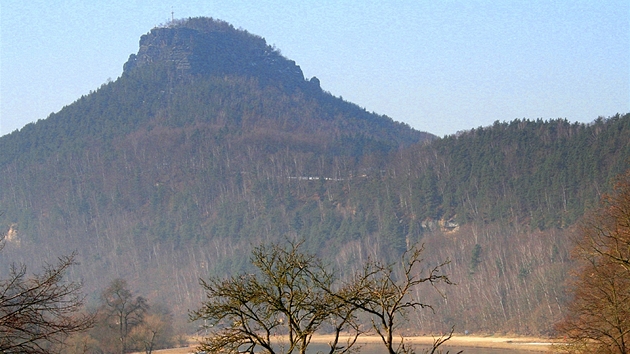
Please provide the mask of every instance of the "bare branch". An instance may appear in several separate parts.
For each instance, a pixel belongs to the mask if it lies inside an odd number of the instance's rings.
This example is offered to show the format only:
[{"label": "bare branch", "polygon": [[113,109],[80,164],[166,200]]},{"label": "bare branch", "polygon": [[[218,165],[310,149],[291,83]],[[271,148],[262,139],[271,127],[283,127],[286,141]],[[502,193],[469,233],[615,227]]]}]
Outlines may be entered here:
[{"label": "bare branch", "polygon": [[[342,331],[357,328],[354,322],[353,308],[331,296],[325,289],[331,289],[336,277],[324,267],[319,259],[313,255],[300,252],[300,243],[290,243],[287,248],[279,245],[261,246],[254,249],[251,262],[258,268],[258,273],[232,277],[225,279],[213,278],[207,281],[202,280],[201,285],[206,290],[207,300],[200,309],[191,313],[191,319],[205,319],[211,322],[212,335],[204,340],[201,346],[202,350],[235,352],[241,350],[253,351],[262,349],[270,353],[283,352],[296,352],[304,353],[310,344],[313,334],[325,324],[332,323],[337,337],[330,344],[330,353],[347,353],[357,339],[347,341],[345,346],[339,345],[339,336]],[[281,345],[279,338],[286,338],[285,346]]]},{"label": "bare branch", "polygon": [[630,352],[630,171],[620,178],[613,194],[604,197],[600,208],[583,223],[573,256],[578,260],[580,267],[573,284],[574,294],[573,300],[569,303],[567,315],[563,321],[557,325],[557,330],[569,339],[568,350],[579,353],[601,352],[622,353]]},{"label": "bare branch", "polygon": [[379,262],[371,260],[367,262],[362,271],[356,275],[346,286],[347,290],[337,297],[341,300],[354,306],[370,315],[373,329],[383,342],[389,354],[412,352],[412,349],[405,345],[403,337],[398,342],[394,338],[394,332],[411,310],[418,309],[434,309],[431,305],[414,298],[412,290],[423,283],[429,283],[436,289],[435,285],[439,283],[452,284],[448,276],[440,274],[443,267],[449,263],[448,261],[436,266],[425,272],[420,268],[423,262],[421,256],[425,246],[415,247],[405,253],[399,266],[400,280],[396,280],[396,268],[392,265],[384,265]]},{"label": "bare branch", "polygon": [[92,327],[94,322],[94,315],[84,314],[78,314],[83,307],[84,299],[80,292],[81,284],[73,282],[64,282],[63,278],[69,267],[75,264],[76,252],[68,256],[60,257],[56,265],[46,265],[41,274],[35,274],[28,279],[26,275],[26,267],[13,265],[8,279],[0,280],[0,352],[43,353],[48,353],[50,345],[60,345],[65,337],[73,333],[80,332]]}]

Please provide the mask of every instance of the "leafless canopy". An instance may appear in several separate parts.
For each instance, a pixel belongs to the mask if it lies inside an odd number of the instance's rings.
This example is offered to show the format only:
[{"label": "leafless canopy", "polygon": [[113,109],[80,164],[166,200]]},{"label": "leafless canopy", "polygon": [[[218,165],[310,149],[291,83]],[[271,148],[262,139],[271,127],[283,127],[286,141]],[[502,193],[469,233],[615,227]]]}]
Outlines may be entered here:
[{"label": "leafless canopy", "polygon": [[140,296],[134,297],[125,280],[119,278],[113,280],[101,295],[103,303],[101,310],[105,315],[110,328],[116,331],[120,347],[119,346],[120,353],[124,353],[128,352],[129,338],[132,329],[142,323],[145,315],[149,308],[146,299]]},{"label": "leafless canopy", "polygon": [[[386,348],[388,353],[392,354],[413,352],[413,349],[407,346],[402,338],[398,340],[394,336],[396,329],[403,321],[409,311],[417,309],[433,309],[432,305],[413,297],[413,289],[422,284],[429,284],[434,287],[437,283],[452,284],[447,275],[442,273],[442,268],[449,263],[449,260],[428,269],[420,269],[423,265],[422,254],[425,248],[422,246],[413,248],[405,253],[399,266],[394,264],[386,265],[376,261],[369,261],[347,286],[342,297],[343,301],[370,315],[373,329],[381,339]],[[436,339],[431,352],[436,351],[450,336]]]},{"label": "leafless canopy", "polygon": [[321,285],[332,287],[335,280],[334,275],[326,270],[315,256],[303,253],[298,250],[299,244],[291,244],[286,248],[276,244],[269,246],[261,246],[254,249],[252,263],[258,270],[258,274],[247,274],[223,279],[215,278],[200,282],[207,293],[207,299],[202,308],[190,314],[192,319],[210,319],[213,334],[202,342],[201,348],[212,352],[250,352],[261,350],[270,353],[289,353],[294,352],[305,353],[313,334],[324,325],[332,324],[337,335],[330,345],[330,353],[344,353],[349,351],[355,340],[350,341],[344,345],[339,345],[339,333],[343,330],[356,330],[353,313],[354,309],[339,301],[322,289]]},{"label": "leafless canopy", "polygon": [[0,279],[0,353],[49,353],[53,345],[60,345],[68,335],[88,329],[93,325],[93,316],[79,313],[83,305],[84,298],[81,294],[81,284],[74,282],[65,282],[63,279],[67,269],[75,263],[76,253],[69,256],[60,257],[56,265],[46,265],[42,273],[28,277],[25,265],[12,265],[8,279]]},{"label": "leafless canopy", "polygon": [[[333,272],[326,269],[316,256],[300,252],[298,243],[285,248],[277,244],[255,248],[251,262],[259,269],[257,273],[230,277],[226,279],[214,278],[201,282],[207,296],[202,308],[190,314],[193,320],[202,319],[209,320],[210,335],[202,341],[201,350],[230,353],[262,351],[268,353],[305,353],[315,332],[324,329],[333,336],[329,344],[329,353],[345,353],[358,350],[354,345],[362,331],[357,318],[360,313],[368,315],[372,320],[373,328],[383,340],[389,353],[412,353],[412,349],[393,339],[394,331],[409,310],[432,307],[414,298],[410,293],[414,287],[423,283],[434,284],[440,282],[450,284],[449,278],[439,272],[445,263],[428,270],[425,277],[419,270],[422,248],[415,248],[403,259],[401,280],[397,281],[394,267],[383,265],[377,262],[368,262],[361,272],[347,282],[340,281]],[[434,352],[448,338],[440,338],[433,347]],[[341,333],[350,334],[348,340],[340,341]]]},{"label": "leafless canopy", "polygon": [[569,352],[580,353],[630,353],[630,172],[620,177],[613,194],[604,197],[601,207],[586,220],[576,241],[575,257],[580,265],[573,284],[574,293],[573,300],[568,304],[566,318],[556,326],[559,332],[570,341],[564,349]]}]

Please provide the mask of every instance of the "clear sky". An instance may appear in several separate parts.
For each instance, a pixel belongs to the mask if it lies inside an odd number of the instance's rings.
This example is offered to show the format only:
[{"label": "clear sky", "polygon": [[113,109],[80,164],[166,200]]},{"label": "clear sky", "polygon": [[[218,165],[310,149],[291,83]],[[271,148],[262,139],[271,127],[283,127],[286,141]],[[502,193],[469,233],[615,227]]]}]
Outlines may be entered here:
[{"label": "clear sky", "polygon": [[334,0],[304,1],[274,0],[241,1],[127,0],[90,1],[68,0],[0,0],[0,135],[6,134],[30,122],[43,119],[122,73],[122,67],[129,55],[138,51],[139,38],[155,26],[168,22],[173,11],[175,18],[205,16],[220,19],[263,37],[301,67],[306,77],[318,76],[323,89],[367,109],[440,136],[517,118],[565,118],[571,121],[590,122],[598,117],[630,112],[630,2],[626,0],[555,1],[551,0],[500,0],[478,1],[421,0],[357,1]]}]

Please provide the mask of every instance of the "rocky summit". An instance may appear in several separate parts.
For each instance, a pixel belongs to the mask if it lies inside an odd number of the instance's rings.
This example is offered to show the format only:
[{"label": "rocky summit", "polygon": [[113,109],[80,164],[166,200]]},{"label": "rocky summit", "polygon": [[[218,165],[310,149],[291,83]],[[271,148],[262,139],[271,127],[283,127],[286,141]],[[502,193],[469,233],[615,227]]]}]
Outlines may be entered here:
[{"label": "rocky summit", "polygon": [[278,50],[268,45],[263,38],[235,28],[226,22],[205,18],[196,18],[187,20],[175,21],[164,27],[155,28],[141,37],[138,54],[131,54],[124,68],[126,74],[136,68],[160,62],[170,70],[181,75],[190,74],[219,75],[241,75],[254,76],[264,81],[277,81],[288,87],[303,86],[309,83],[318,87],[320,82],[316,79],[305,81],[301,68],[293,61],[282,56]]}]

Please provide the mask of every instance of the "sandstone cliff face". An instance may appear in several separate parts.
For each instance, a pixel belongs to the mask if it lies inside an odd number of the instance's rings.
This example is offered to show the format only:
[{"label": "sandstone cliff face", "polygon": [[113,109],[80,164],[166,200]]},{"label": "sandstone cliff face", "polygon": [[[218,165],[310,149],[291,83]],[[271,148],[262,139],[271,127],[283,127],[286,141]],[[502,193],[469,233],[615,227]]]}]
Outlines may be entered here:
[{"label": "sandstone cliff face", "polygon": [[256,77],[263,83],[270,81],[281,82],[283,86],[288,87],[303,85],[307,83],[300,68],[295,62],[284,57],[275,49],[267,45],[264,39],[242,30],[235,29],[230,25],[223,22],[207,18],[197,18],[173,23],[167,27],[155,28],[141,37],[138,53],[131,55],[124,67],[124,72],[128,73],[134,69],[157,63],[164,65],[169,70],[173,70],[180,75],[244,75]]},{"label": "sandstone cliff face", "polygon": [[[14,223],[9,226],[9,229],[4,236],[4,240],[9,243],[11,243],[19,246],[20,244],[20,240],[18,236],[17,224]],[[0,245],[0,250],[1,248],[1,243]],[[1,238],[0,236],[0,240],[1,242]]]}]

